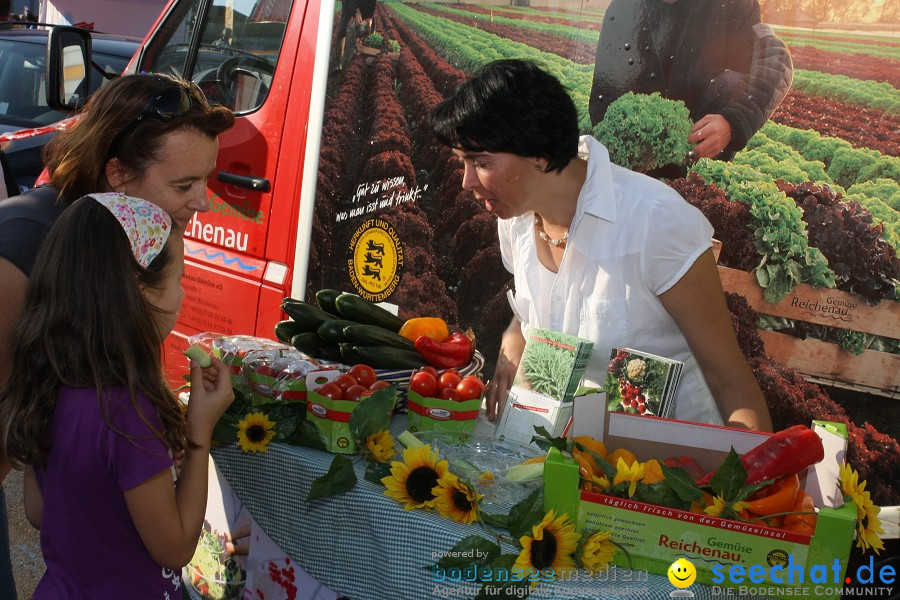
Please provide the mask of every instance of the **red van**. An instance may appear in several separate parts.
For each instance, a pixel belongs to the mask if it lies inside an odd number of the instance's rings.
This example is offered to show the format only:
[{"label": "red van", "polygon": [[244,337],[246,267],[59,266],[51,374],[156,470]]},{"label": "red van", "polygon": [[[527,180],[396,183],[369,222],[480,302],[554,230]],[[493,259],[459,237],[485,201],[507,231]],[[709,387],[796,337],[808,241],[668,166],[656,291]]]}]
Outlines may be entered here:
[{"label": "red van", "polygon": [[[328,0],[171,0],[152,28],[125,72],[165,72],[195,81],[211,99],[235,110],[236,126],[221,136],[216,176],[208,181],[211,211],[196,214],[186,231],[185,299],[175,334],[167,341],[166,362],[172,382],[179,381],[187,363],[181,353],[189,336],[204,331],[272,337],[274,324],[284,318],[279,305],[285,295],[304,299],[323,287],[354,292],[369,300],[397,305],[401,316],[439,316],[457,326],[474,328],[486,357],[497,354],[491,345],[511,316],[504,292],[511,276],[501,266],[494,219],[467,194],[461,192],[461,164],[433,141],[423,121],[428,109],[443,98],[464,75],[424,46],[390,7],[379,5],[372,26],[363,19],[350,19],[344,56],[336,57],[340,6]],[[380,49],[363,45],[371,26],[383,37]],[[77,31],[71,37],[61,45],[76,45]],[[57,70],[63,54],[57,42]]]}]

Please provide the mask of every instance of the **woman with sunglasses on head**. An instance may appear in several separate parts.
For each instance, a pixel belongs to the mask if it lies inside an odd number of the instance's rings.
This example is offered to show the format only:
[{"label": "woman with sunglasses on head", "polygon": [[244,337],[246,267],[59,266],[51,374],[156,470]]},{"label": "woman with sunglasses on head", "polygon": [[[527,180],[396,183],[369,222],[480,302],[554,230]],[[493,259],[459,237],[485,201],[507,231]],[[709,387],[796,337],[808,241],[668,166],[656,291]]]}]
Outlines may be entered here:
[{"label": "woman with sunglasses on head", "polygon": [[[217,136],[234,124],[233,113],[222,106],[211,106],[193,84],[162,75],[131,75],[113,81],[94,94],[82,111],[80,120],[53,139],[46,148],[44,156],[51,183],[0,202],[0,307],[0,387],[6,381],[11,367],[9,340],[12,328],[20,313],[34,260],[49,228],[71,202],[90,193],[116,191],[148,199],[168,213],[182,231],[195,212],[209,210],[205,180],[214,169],[218,147]],[[0,450],[0,482],[8,475],[9,466]]]},{"label": "woman with sunglasses on head", "polygon": [[62,132],[46,146],[44,157],[51,184],[0,202],[0,279],[5,283],[0,288],[0,383],[5,381],[9,366],[7,348],[9,331],[19,311],[35,256],[48,229],[63,210],[74,200],[90,193],[114,191],[149,200],[169,214],[183,232],[195,212],[209,210],[206,181],[214,169],[218,150],[217,136],[234,124],[234,117],[229,109],[209,104],[194,84],[163,75],[129,75],[109,83],[91,97],[77,122]]}]

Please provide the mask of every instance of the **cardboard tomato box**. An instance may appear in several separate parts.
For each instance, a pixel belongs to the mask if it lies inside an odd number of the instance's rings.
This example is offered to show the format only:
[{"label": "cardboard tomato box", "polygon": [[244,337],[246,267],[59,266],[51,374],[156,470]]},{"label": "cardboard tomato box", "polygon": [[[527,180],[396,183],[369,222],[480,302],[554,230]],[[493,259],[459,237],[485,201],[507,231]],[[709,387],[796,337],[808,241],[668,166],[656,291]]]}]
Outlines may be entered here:
[{"label": "cardboard tomato box", "polygon": [[[351,433],[349,423],[351,414],[361,403],[350,400],[333,400],[320,394],[315,391],[323,385],[332,381],[342,373],[337,370],[317,371],[308,374],[306,378],[306,397],[307,419],[313,422],[319,433],[320,437],[326,448],[330,452],[342,454],[353,454],[357,452],[357,447]],[[397,395],[394,387],[393,405],[396,405]]]},{"label": "cardboard tomato box", "polygon": [[[856,524],[855,504],[844,504],[838,485],[838,465],[843,463],[847,440],[846,428],[839,424],[813,423],[813,428],[823,440],[826,458],[803,474],[804,487],[820,509],[814,536],[807,536],[761,525],[730,520],[579,490],[578,464],[556,451],[552,451],[545,466],[545,508],[576,515],[578,531],[612,531],[614,541],[628,544],[629,557],[617,551],[613,564],[665,575],[673,562],[684,557],[697,568],[696,582],[727,588],[738,588],[742,593],[781,597],[839,598]],[[607,412],[605,393],[576,398],[573,434],[602,439],[610,451],[621,446],[630,450],[642,461],[687,455],[693,457],[708,471],[719,466],[732,446],[741,455],[762,442],[768,434],[745,430],[651,417]]]},{"label": "cardboard tomato box", "polygon": [[457,401],[424,397],[409,389],[407,396],[408,420],[408,428],[411,432],[428,431],[436,431],[458,433],[460,441],[465,441],[472,433],[476,424],[482,400],[481,398],[461,401]]}]

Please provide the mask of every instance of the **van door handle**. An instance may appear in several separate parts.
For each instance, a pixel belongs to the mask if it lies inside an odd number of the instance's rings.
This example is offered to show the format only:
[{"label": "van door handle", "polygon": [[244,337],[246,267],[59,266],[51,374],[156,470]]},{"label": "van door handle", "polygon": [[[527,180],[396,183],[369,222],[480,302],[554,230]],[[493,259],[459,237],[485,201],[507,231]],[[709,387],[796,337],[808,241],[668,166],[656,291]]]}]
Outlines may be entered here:
[{"label": "van door handle", "polygon": [[271,187],[268,179],[264,178],[238,175],[224,171],[217,172],[217,179],[223,183],[230,184],[260,192],[269,192]]}]

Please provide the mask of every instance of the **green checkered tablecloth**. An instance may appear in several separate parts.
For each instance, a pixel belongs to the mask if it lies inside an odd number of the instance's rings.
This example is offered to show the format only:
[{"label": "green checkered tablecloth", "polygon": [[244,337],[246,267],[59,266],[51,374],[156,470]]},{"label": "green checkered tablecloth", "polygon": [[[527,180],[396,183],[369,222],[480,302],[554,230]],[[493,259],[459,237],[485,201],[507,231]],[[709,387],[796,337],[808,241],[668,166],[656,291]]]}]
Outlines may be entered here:
[{"label": "green checkered tablecloth", "polygon": [[[307,504],[305,500],[312,481],[327,471],[334,455],[322,451],[273,443],[265,454],[243,454],[236,445],[215,448],[213,457],[221,472],[258,523],[281,548],[310,574],[333,590],[354,600],[429,600],[433,598],[472,598],[477,594],[478,584],[442,580],[426,567],[436,562],[437,553],[447,551],[464,536],[479,535],[493,539],[495,532],[486,531],[478,525],[462,525],[425,510],[404,511],[401,504],[383,495],[384,488],[363,480],[364,466],[362,460],[355,465],[359,481],[352,492]],[[541,583],[529,597],[541,599],[632,598],[668,598],[674,589],[666,577],[621,569],[616,569],[592,579],[582,570],[574,581]],[[710,587],[694,584],[690,589],[696,598],[713,598]],[[406,415],[397,415],[391,427],[395,434],[405,429]],[[503,553],[514,553],[514,547],[508,544]]]}]

